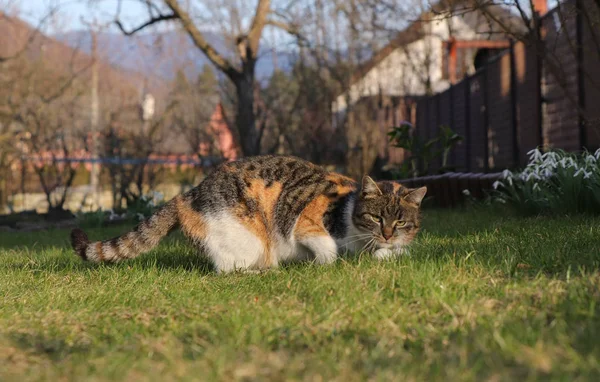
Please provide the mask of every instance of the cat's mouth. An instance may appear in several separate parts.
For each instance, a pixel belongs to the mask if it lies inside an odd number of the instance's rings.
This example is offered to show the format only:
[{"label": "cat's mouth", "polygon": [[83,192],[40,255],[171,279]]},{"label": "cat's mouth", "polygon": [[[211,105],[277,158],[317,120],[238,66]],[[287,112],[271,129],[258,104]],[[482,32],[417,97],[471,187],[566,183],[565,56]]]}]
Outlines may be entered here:
[{"label": "cat's mouth", "polygon": [[390,248],[394,246],[395,246],[395,242],[394,238],[386,239],[382,237],[376,237],[377,245],[378,248]]}]

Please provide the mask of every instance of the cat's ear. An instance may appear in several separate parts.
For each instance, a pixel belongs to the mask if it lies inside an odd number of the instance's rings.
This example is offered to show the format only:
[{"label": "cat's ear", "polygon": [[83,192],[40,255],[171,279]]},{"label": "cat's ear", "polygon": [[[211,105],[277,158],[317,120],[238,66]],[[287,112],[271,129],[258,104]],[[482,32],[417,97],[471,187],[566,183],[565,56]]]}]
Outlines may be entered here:
[{"label": "cat's ear", "polygon": [[361,196],[364,198],[376,197],[382,195],[381,191],[375,182],[371,177],[365,175],[362,180]]},{"label": "cat's ear", "polygon": [[427,188],[428,187],[424,186],[416,189],[409,189],[407,194],[404,197],[405,200],[418,206],[420,206],[421,203],[427,191]]}]

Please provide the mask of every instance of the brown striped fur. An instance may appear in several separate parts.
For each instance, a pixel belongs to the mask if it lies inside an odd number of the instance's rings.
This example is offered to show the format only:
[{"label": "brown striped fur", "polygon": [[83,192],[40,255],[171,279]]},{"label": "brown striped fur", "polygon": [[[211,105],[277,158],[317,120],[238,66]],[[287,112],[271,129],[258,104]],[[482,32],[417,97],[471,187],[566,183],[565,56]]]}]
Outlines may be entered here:
[{"label": "brown striped fur", "polygon": [[91,243],[83,231],[75,229],[71,236],[73,248],[84,259],[96,262],[130,259],[155,247],[164,236],[177,227],[200,248],[210,256],[219,270],[228,271],[238,268],[268,268],[296,255],[298,245],[308,249],[319,262],[326,263],[334,260],[338,245],[342,245],[348,236],[391,236],[390,226],[374,227],[369,214],[385,216],[386,221],[402,219],[409,221],[408,229],[402,231],[403,243],[410,241],[418,230],[418,209],[424,192],[407,189],[398,183],[369,181],[360,186],[353,180],[297,158],[282,156],[260,156],[223,164],[192,190],[173,199],[130,232],[113,239]]}]

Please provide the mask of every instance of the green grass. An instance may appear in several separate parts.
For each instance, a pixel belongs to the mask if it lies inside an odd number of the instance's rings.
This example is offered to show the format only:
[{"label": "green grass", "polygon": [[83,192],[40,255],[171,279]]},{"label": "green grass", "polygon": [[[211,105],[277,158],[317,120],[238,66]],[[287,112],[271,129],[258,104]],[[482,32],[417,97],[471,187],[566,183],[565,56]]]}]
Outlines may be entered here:
[{"label": "green grass", "polygon": [[[241,379],[374,380],[598,380],[600,373],[600,218],[515,218],[489,210],[449,211],[426,210],[424,227],[410,257],[380,264],[366,256],[351,256],[327,267],[299,263],[262,274],[215,275],[205,260],[197,256],[180,236],[175,235],[151,253],[129,262],[113,265],[82,264],[68,249],[66,231],[30,234],[0,234],[0,380],[225,380]],[[91,231],[92,238],[103,238],[124,231],[125,227]]]}]

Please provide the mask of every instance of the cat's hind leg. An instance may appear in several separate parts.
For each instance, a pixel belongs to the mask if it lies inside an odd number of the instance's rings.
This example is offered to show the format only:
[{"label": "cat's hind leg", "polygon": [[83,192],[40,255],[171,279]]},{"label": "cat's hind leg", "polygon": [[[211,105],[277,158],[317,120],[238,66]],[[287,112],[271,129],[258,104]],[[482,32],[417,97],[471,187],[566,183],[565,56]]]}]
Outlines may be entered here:
[{"label": "cat's hind leg", "polygon": [[223,212],[216,215],[206,217],[207,233],[203,241],[202,246],[213,261],[218,273],[226,273],[238,270],[243,270],[263,268],[261,265],[266,251],[266,247],[264,241],[254,233],[235,216],[228,213]]}]

